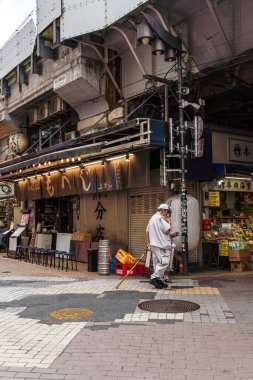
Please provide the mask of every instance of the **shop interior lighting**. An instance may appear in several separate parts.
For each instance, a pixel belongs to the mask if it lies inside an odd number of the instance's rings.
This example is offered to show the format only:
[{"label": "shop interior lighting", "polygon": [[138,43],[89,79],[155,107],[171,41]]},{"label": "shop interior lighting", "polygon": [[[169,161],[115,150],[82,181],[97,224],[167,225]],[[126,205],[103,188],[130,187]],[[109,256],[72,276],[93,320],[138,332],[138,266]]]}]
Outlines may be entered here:
[{"label": "shop interior lighting", "polygon": [[78,159],[78,161],[81,161],[81,156],[79,156]]},{"label": "shop interior lighting", "polygon": [[225,179],[229,179],[240,180],[246,180],[251,181],[251,178],[247,177],[239,176],[225,176]]}]

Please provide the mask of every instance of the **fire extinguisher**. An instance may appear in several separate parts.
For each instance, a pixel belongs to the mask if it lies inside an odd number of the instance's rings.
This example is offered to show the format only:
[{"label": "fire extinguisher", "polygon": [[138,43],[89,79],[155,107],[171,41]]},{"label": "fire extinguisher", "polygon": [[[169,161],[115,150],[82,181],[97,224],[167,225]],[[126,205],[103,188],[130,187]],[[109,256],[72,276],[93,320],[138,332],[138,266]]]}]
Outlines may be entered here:
[{"label": "fire extinguisher", "polygon": [[180,256],[179,261],[179,274],[183,274],[183,265],[182,256]]}]

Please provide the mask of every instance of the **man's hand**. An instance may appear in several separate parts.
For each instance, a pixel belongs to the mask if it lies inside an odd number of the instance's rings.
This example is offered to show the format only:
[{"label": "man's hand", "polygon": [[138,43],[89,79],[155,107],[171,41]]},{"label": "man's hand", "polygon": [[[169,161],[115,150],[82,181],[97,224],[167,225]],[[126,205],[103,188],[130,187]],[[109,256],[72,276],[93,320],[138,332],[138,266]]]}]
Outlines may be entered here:
[{"label": "man's hand", "polygon": [[178,236],[178,232],[170,232],[170,237],[174,238],[174,237]]}]

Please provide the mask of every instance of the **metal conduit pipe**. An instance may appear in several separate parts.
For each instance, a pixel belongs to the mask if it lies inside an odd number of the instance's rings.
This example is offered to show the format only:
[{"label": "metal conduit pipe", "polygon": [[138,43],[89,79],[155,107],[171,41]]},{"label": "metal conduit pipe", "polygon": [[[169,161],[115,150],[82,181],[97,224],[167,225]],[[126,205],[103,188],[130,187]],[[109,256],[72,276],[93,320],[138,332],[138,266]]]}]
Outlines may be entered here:
[{"label": "metal conduit pipe", "polygon": [[102,62],[105,67],[106,71],[108,74],[113,84],[121,98],[124,98],[122,91],[118,85],[112,73],[104,59],[100,52],[97,48],[97,47],[91,44],[75,39],[72,39],[83,45],[91,48],[95,51],[99,58]]}]

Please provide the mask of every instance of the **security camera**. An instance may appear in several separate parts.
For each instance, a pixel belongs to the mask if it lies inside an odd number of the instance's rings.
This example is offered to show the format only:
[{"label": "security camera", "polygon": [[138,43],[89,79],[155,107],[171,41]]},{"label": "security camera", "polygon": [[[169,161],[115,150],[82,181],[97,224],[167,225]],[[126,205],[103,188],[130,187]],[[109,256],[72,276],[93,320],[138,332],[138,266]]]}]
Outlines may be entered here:
[{"label": "security camera", "polygon": [[194,109],[197,110],[199,110],[201,107],[202,106],[196,103],[192,103],[184,100],[182,100],[182,107],[184,108],[190,106]]},{"label": "security camera", "polygon": [[180,91],[181,95],[185,95],[189,94],[190,90],[188,87],[181,87]]},{"label": "security camera", "polygon": [[193,106],[191,107],[195,109],[195,110],[199,110],[201,107],[202,106],[196,103],[192,103],[189,105]]}]

